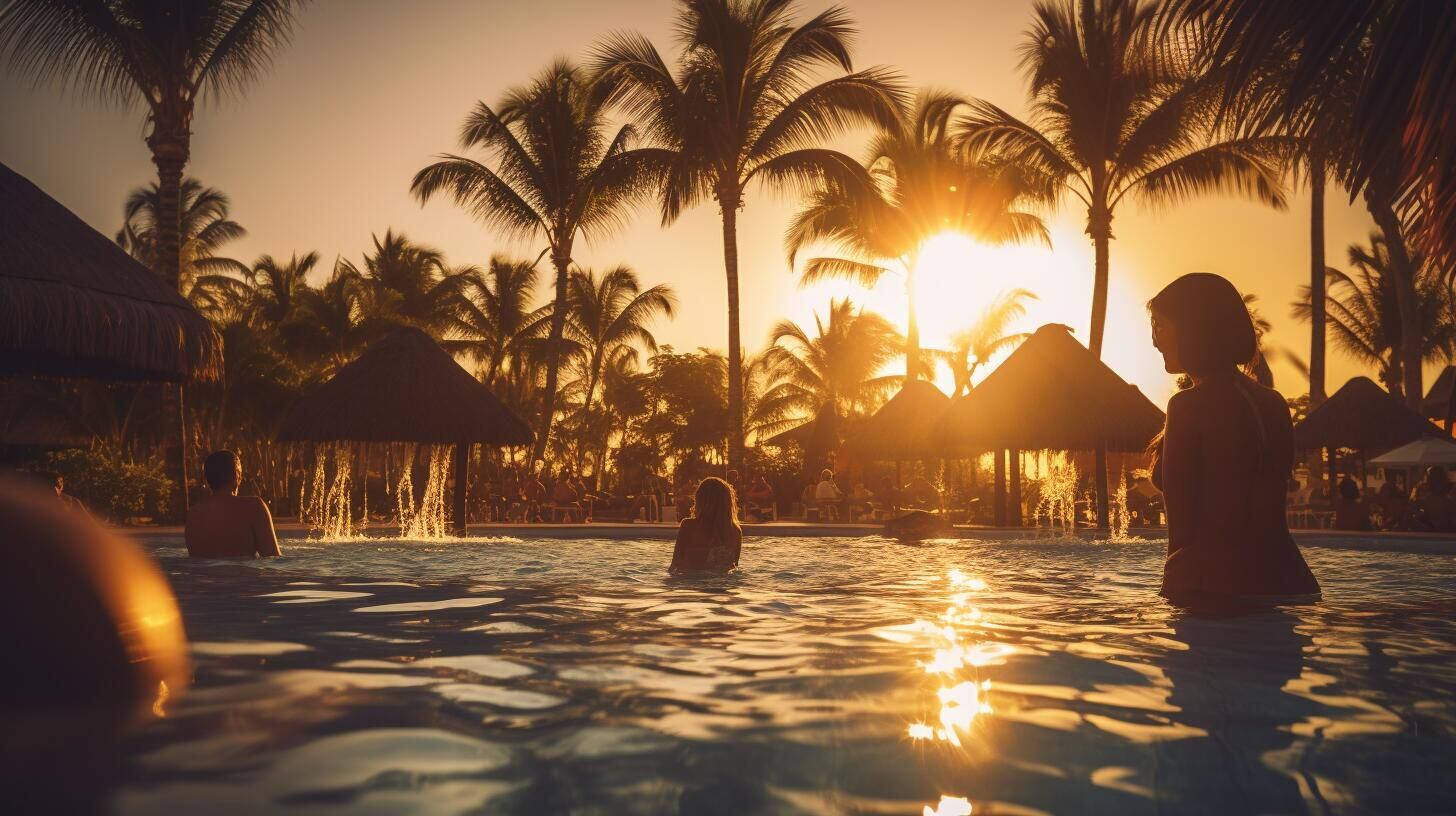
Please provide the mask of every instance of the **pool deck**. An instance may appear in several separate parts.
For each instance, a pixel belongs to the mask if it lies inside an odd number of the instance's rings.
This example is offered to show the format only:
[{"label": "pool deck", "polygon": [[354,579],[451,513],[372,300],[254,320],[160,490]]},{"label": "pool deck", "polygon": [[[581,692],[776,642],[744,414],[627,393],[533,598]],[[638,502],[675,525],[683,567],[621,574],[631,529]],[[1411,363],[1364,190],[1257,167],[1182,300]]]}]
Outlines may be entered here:
[{"label": "pool deck", "polygon": [[[677,523],[636,522],[632,523],[594,523],[470,524],[467,529],[467,537],[493,538],[580,539],[647,539],[670,540],[676,536]],[[1392,532],[1374,533],[1328,530],[1293,530],[1293,536],[1301,545],[1342,549],[1456,555],[1456,535],[1448,534]],[[753,537],[851,538],[882,534],[882,525],[875,523],[814,523],[794,521],[743,524],[744,535]],[[999,541],[1045,538],[1046,531],[1030,528],[954,525],[956,538]],[[297,522],[281,521],[276,525],[280,539],[307,538],[309,527]],[[144,536],[155,534],[181,535],[183,528],[176,526],[126,528],[128,532]],[[1161,539],[1167,535],[1164,527],[1132,530],[1133,538]],[[1077,537],[1090,540],[1108,537],[1105,529],[1081,528],[1076,533]],[[370,524],[366,532],[386,536],[395,529],[391,524]]]}]

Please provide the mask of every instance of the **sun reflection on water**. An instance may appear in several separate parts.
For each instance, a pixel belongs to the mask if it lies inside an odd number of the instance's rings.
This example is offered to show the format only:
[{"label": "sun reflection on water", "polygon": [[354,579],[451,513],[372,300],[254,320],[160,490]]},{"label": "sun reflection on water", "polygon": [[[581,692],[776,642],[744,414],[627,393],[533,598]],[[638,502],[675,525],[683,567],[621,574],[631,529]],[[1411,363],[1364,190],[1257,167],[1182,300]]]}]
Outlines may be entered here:
[{"label": "sun reflection on water", "polygon": [[966,798],[960,797],[942,796],[937,806],[933,808],[929,805],[925,806],[922,812],[924,816],[972,816],[972,806]]},{"label": "sun reflection on water", "polygon": [[1000,662],[1014,650],[1005,644],[984,641],[964,642],[962,628],[973,630],[982,624],[982,611],[974,605],[976,594],[987,589],[987,583],[982,579],[952,568],[946,577],[952,591],[945,612],[934,621],[916,621],[914,628],[936,641],[931,659],[920,664],[927,675],[941,677],[941,685],[936,694],[939,707],[938,723],[917,722],[909,725],[907,732],[910,739],[945,742],[958,747],[962,746],[961,734],[969,732],[978,715],[993,713],[989,698],[991,679],[978,677],[980,668]]}]

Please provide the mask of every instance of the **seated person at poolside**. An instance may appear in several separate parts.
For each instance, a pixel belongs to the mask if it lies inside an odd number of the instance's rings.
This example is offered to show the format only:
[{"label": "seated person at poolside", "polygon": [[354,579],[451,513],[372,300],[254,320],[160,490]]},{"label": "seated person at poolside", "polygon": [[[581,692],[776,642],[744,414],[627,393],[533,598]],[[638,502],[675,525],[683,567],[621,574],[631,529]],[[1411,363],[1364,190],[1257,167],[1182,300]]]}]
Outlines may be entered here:
[{"label": "seated person at poolside", "polygon": [[752,516],[759,520],[775,518],[775,496],[773,488],[761,474],[752,482],[745,495],[745,515]]},{"label": "seated person at poolside", "polygon": [[1355,482],[1347,476],[1339,482],[1337,493],[1338,499],[1334,506],[1335,516],[1334,527],[1339,530],[1358,531],[1370,531],[1369,509],[1361,498],[1359,489]]},{"label": "seated person at poolside", "polygon": [[1316,598],[1320,589],[1287,528],[1286,514],[1287,487],[1294,463],[1294,440],[1288,405],[1280,393],[1259,384],[1240,370],[1258,351],[1257,335],[1242,296],[1226,279],[1210,274],[1189,274],[1175,280],[1149,302],[1153,344],[1163,354],[1167,373],[1189,375],[1193,387],[1178,392],[1169,401],[1165,428],[1154,449],[1153,480],[1163,491],[1168,516],[1169,554],[1166,559],[1161,594],[1180,605],[1193,606],[1234,600]]},{"label": "seated person at poolside", "polygon": [[1380,520],[1380,530],[1402,530],[1407,524],[1409,512],[1409,498],[1392,480],[1386,480],[1377,491],[1376,506]]},{"label": "seated person at poolside", "polygon": [[1423,495],[1413,509],[1412,529],[1439,532],[1456,532],[1456,498],[1452,494],[1452,486],[1444,468],[1440,466],[1431,466],[1427,470],[1423,486]]},{"label": "seated person at poolside", "polygon": [[725,572],[737,566],[741,551],[742,531],[737,521],[736,497],[732,488],[726,481],[709,476],[698,485],[691,515],[681,520],[670,567],[670,572]]},{"label": "seated person at poolside", "polygon": [[185,538],[189,555],[202,558],[249,558],[281,555],[269,510],[261,498],[237,496],[238,488],[242,481],[242,464],[234,452],[223,450],[209,454],[204,464],[204,476],[211,490],[210,495],[190,508],[186,521]]},{"label": "seated person at poolside", "polygon": [[873,514],[873,495],[862,481],[856,481],[847,498],[847,507],[849,516],[852,520],[859,516],[865,516]]},{"label": "seated person at poolside", "polygon": [[551,500],[554,510],[561,511],[564,519],[568,521],[575,521],[579,519],[581,511],[580,494],[574,485],[569,475],[562,475],[556,482],[552,489]]},{"label": "seated person at poolside", "polygon": [[820,480],[815,490],[815,500],[824,520],[838,520],[840,515],[840,507],[843,497],[841,490],[834,480],[832,471],[825,469],[820,473]]}]

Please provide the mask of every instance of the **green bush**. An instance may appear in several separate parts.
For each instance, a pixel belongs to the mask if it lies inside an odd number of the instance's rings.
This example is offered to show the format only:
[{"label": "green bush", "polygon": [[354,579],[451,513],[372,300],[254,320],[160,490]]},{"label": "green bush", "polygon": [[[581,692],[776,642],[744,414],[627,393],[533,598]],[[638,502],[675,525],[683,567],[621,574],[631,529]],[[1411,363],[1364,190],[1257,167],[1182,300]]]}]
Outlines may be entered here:
[{"label": "green bush", "polygon": [[115,520],[141,516],[157,517],[165,514],[173,489],[173,482],[165,476],[161,462],[135,463],[123,460],[119,455],[103,448],[92,450],[69,450],[50,453],[45,456],[44,466],[64,476],[67,493],[77,498],[94,514]]}]

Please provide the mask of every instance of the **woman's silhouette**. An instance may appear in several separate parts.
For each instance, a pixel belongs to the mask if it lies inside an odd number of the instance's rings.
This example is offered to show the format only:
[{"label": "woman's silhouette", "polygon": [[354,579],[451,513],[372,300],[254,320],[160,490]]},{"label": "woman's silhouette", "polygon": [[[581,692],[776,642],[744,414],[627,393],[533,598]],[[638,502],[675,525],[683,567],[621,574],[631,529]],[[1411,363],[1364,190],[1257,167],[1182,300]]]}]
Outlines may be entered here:
[{"label": "woman's silhouette", "polygon": [[742,531],[737,521],[736,493],[730,483],[715,477],[709,477],[700,482],[695,495],[693,515],[683,519],[680,525],[670,568],[673,573],[710,572],[724,572],[737,566],[741,549]]},{"label": "woman's silhouette", "polygon": [[1279,393],[1256,383],[1240,370],[1257,353],[1257,337],[1242,297],[1226,279],[1212,274],[1189,274],[1175,280],[1150,301],[1153,342],[1163,355],[1167,372],[1187,375],[1193,386],[1174,395],[1169,403],[1165,430],[1155,448],[1154,480],[1164,493],[1169,525],[1169,553],[1165,566],[1162,594],[1180,605],[1317,595],[1319,587],[1288,531],[1284,505],[1294,457],[1292,427],[1286,403]]}]

